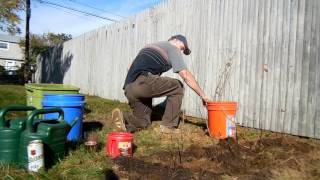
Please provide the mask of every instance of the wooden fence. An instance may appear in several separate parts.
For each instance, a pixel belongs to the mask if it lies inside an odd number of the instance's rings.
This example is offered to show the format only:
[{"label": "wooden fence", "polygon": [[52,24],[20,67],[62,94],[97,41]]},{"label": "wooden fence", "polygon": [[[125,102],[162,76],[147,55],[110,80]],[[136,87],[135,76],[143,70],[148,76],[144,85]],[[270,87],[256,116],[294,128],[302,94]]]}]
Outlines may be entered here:
[{"label": "wooden fence", "polygon": [[[128,66],[138,52],[144,45],[155,41],[166,40],[172,35],[180,33],[187,36],[192,52],[190,56],[185,56],[186,63],[208,95],[213,96],[221,72],[227,62],[232,61],[230,79],[224,94],[224,100],[233,100],[239,102],[237,120],[241,125],[297,135],[320,138],[320,20],[320,0],[168,0],[129,19],[106,26],[81,35],[42,55],[39,59],[39,64],[36,76],[39,82],[72,84],[81,88],[81,92],[93,95],[97,95],[104,98],[126,101],[122,89]],[[206,118],[206,110],[202,107],[200,98],[187,87],[183,107],[188,115]],[[165,75],[178,77],[170,72]]]}]

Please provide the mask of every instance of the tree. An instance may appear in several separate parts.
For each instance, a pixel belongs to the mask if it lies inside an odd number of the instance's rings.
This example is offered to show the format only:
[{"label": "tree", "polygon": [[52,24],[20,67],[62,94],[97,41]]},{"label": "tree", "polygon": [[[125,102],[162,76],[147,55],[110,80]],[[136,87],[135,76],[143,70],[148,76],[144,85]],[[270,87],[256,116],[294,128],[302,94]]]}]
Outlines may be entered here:
[{"label": "tree", "polygon": [[[62,33],[57,34],[49,32],[41,35],[33,34],[30,35],[30,60],[31,64],[34,64],[38,55],[46,51],[52,47],[59,45],[66,41],[71,39],[72,37],[71,35]],[[25,40],[24,40],[19,43],[21,48],[24,50],[25,50]]]},{"label": "tree", "polygon": [[0,75],[3,75],[5,72],[5,70],[4,66],[0,66]]},{"label": "tree", "polygon": [[72,37],[70,34],[60,33],[57,34],[49,32],[48,33],[43,35],[46,40],[47,40],[47,44],[51,47],[64,43],[64,42],[69,40],[73,38]]},{"label": "tree", "polygon": [[7,32],[13,35],[17,33],[21,33],[21,31],[18,25],[21,21],[21,20],[17,13],[20,11],[25,9],[25,0],[0,0],[0,30],[6,32]]},{"label": "tree", "polygon": [[[30,34],[30,40],[29,38],[30,43],[30,47],[29,52],[30,61],[28,65],[27,64],[23,64],[22,70],[23,70],[28,73],[24,73],[25,81],[30,80],[31,76],[31,66],[36,63],[37,56],[42,53],[43,53],[51,48],[55,46],[61,45],[64,42],[71,39],[72,37],[71,35],[62,33],[57,34],[49,32],[41,35],[35,34]],[[21,40],[19,44],[22,49],[25,50],[25,40]],[[23,71],[19,72],[22,76],[23,72]]]}]

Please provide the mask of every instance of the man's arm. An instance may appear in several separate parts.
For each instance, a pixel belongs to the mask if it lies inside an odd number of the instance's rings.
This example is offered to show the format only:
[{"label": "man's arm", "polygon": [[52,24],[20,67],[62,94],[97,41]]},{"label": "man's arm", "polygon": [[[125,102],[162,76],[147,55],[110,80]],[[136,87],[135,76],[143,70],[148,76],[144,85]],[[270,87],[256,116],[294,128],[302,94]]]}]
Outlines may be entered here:
[{"label": "man's arm", "polygon": [[195,79],[193,75],[189,70],[185,69],[184,69],[180,71],[179,70],[179,74],[180,76],[188,86],[196,92],[202,99],[204,106],[208,101],[209,103],[210,99],[204,92],[200,87]]}]

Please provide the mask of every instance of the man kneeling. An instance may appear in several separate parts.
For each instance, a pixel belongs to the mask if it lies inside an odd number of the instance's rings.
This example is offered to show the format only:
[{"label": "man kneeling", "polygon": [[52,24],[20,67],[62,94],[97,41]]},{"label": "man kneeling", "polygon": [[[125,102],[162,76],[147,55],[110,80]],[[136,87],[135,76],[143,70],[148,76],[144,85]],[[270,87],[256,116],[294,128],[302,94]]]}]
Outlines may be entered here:
[{"label": "man kneeling", "polygon": [[164,133],[179,133],[180,131],[177,127],[179,123],[179,117],[184,91],[182,82],[177,79],[166,77],[162,77],[161,74],[171,69],[172,68],[173,72],[179,74],[180,76],[189,87],[200,96],[205,105],[209,100],[209,98],[199,86],[192,73],[188,70],[181,53],[188,55],[191,53],[186,38],[181,35],[172,36],[168,41],[159,42],[152,44],[146,45],[138,54],[130,67],[123,87],[126,98],[127,97],[130,106],[133,111],[133,115],[123,114],[119,109],[113,110],[112,117],[117,128],[123,131],[128,131],[133,132],[139,129],[147,128],[151,124],[152,102],[152,98],[167,96],[167,102],[160,126],[160,131]]}]

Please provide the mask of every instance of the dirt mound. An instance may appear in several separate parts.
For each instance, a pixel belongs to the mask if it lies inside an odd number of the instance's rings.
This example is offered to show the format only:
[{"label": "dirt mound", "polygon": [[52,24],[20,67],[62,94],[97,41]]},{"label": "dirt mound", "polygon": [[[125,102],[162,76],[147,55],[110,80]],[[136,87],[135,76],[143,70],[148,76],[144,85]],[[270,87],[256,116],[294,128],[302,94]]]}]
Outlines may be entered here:
[{"label": "dirt mound", "polygon": [[289,138],[264,138],[257,141],[244,141],[239,143],[233,139],[222,140],[216,145],[212,145],[208,147],[204,147],[197,145],[193,145],[182,151],[163,151],[147,157],[135,158],[120,158],[115,161],[117,167],[117,172],[130,179],[220,179],[226,176],[235,177],[242,179],[269,179],[273,178],[273,169],[290,168],[294,170],[300,171],[302,167],[300,163],[299,159],[314,149],[312,145]]},{"label": "dirt mound", "polygon": [[190,179],[192,174],[192,172],[188,169],[184,168],[180,166],[175,168],[171,168],[170,166],[161,164],[162,163],[152,163],[145,161],[139,159],[133,158],[120,157],[115,160],[115,163],[120,177],[123,176],[129,177],[129,179],[183,179]]}]

